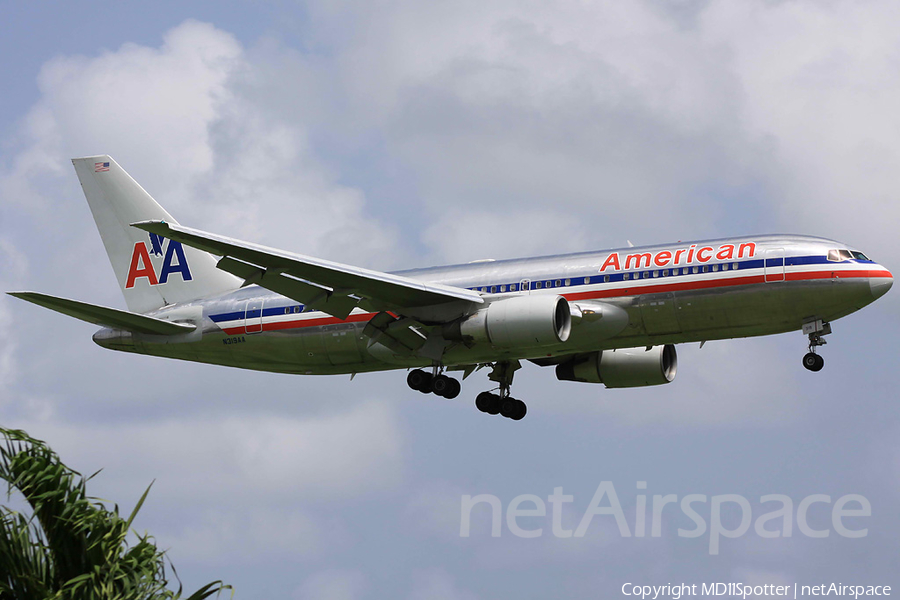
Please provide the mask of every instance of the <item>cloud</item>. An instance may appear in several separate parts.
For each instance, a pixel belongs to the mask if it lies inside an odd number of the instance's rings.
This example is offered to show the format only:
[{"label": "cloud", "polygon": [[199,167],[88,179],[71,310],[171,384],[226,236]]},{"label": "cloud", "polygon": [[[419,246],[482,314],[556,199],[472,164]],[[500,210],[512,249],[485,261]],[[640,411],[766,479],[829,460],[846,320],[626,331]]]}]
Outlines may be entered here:
[{"label": "cloud", "polygon": [[295,592],[293,597],[297,600],[353,600],[361,597],[366,587],[366,577],[359,571],[340,569],[330,569],[310,576]]},{"label": "cloud", "polygon": [[[896,155],[894,6],[886,2],[690,3],[525,4],[503,0],[493,3],[308,3],[299,20],[267,24],[274,33],[254,44],[244,30],[188,21],[167,32],[159,44],[129,44],[88,56],[61,55],[46,64],[39,77],[40,97],[5,144],[0,184],[0,282],[118,306],[121,301],[67,158],[108,151],[185,224],[284,248],[374,268],[556,252],[759,231],[798,230],[843,238],[890,264],[897,256],[892,174]],[[655,561],[634,560],[649,547],[625,543],[599,521],[582,541],[458,538],[460,493],[513,495],[609,478],[627,482],[630,472],[679,492],[675,480],[707,492],[740,478],[734,489],[752,497],[772,491],[843,489],[856,472],[854,442],[891,404],[890,370],[878,361],[895,320],[890,296],[865,312],[879,326],[840,328],[827,350],[830,366],[816,379],[799,367],[804,338],[777,337],[682,347],[678,380],[661,388],[620,390],[556,381],[551,370],[530,366],[519,373],[514,390],[532,409],[526,421],[490,420],[470,407],[474,392],[489,388],[482,370],[459,403],[412,408],[370,388],[406,393],[400,373],[359,376],[352,386],[335,378],[296,378],[103,352],[87,340],[92,328],[6,298],[0,301],[0,382],[5,418],[30,429],[85,472],[106,468],[94,481],[100,494],[128,506],[157,477],[142,519],[187,568],[225,563],[238,578],[275,580],[278,569],[297,579],[271,584],[299,597],[359,597],[383,577],[413,597],[472,597],[512,569],[511,593],[557,586],[561,577],[586,594],[621,585],[597,573],[597,564],[614,564],[618,573],[671,577],[708,571],[707,545],[648,539]],[[748,579],[795,571],[803,556],[796,541],[753,545],[731,572]],[[889,523],[865,542],[868,557],[897,555]],[[808,568],[809,576],[830,572],[860,547],[844,544]],[[889,506],[897,489],[872,472],[866,497]],[[887,457],[888,471],[897,472],[897,445],[884,442],[864,454]],[[418,560],[400,576],[384,562],[388,553]],[[860,381],[865,380],[866,411],[856,406]],[[265,593],[248,584],[239,594]]]},{"label": "cloud", "polygon": [[890,226],[898,218],[894,166],[900,156],[900,142],[895,134],[900,123],[895,107],[900,99],[900,84],[894,76],[900,36],[892,24],[900,14],[894,2],[875,1],[862,6],[852,2],[843,1],[826,3],[804,2],[778,3],[711,3],[700,19],[701,36],[726,48],[733,64],[732,72],[744,93],[740,114],[741,127],[752,137],[769,139],[779,170],[773,174],[781,183],[781,202],[776,204],[780,222],[842,238],[851,243],[872,245],[871,253],[890,253],[895,260],[900,251]]},{"label": "cloud", "polygon": [[112,428],[107,424],[68,424],[56,421],[23,423],[23,427],[35,436],[51,440],[55,449],[84,472],[92,472],[100,468],[139,490],[155,477],[154,496],[167,498],[200,499],[215,495],[228,499],[225,505],[237,505],[264,494],[268,499],[291,498],[319,499],[390,490],[403,480],[403,435],[388,404],[369,402],[333,415],[298,417],[283,415],[224,415],[217,417],[195,415],[188,419],[165,418],[128,422]]},{"label": "cloud", "polygon": [[[0,346],[0,406],[4,406],[8,402],[10,391],[18,373],[18,349],[15,333],[15,322],[12,311],[8,308],[12,303],[7,295],[0,299],[0,338],[3,342]],[[0,292],[18,290],[28,271],[29,262],[26,256],[19,250],[8,236],[0,232]],[[4,211],[0,209],[0,217]]]},{"label": "cloud", "polygon": [[[390,228],[374,222],[365,212],[365,198],[359,190],[336,183],[336,176],[310,149],[304,123],[281,120],[260,102],[267,84],[234,36],[209,24],[189,20],[167,32],[159,49],[129,43],[96,56],[59,56],[45,65],[39,76],[41,98],[21,123],[16,156],[9,171],[0,174],[0,192],[22,204],[19,210],[49,221],[61,198],[76,197],[78,188],[67,161],[70,157],[109,152],[181,222],[310,254],[365,263],[369,257],[391,256],[394,242]],[[84,204],[77,208],[87,214]]]},{"label": "cloud", "polygon": [[456,583],[455,578],[443,568],[436,567],[412,572],[412,583],[409,596],[409,600],[475,600],[478,596],[466,590],[460,589]]}]

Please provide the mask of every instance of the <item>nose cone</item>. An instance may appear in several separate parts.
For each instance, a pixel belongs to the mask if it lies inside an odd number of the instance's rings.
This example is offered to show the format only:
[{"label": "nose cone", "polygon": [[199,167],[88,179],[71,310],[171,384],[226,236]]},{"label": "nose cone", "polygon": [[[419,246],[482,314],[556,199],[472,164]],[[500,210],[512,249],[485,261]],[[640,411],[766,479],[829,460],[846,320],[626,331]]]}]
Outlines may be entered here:
[{"label": "nose cone", "polygon": [[871,292],[876,300],[888,292],[892,286],[893,282],[891,274],[885,269],[886,276],[870,277],[869,280]]}]

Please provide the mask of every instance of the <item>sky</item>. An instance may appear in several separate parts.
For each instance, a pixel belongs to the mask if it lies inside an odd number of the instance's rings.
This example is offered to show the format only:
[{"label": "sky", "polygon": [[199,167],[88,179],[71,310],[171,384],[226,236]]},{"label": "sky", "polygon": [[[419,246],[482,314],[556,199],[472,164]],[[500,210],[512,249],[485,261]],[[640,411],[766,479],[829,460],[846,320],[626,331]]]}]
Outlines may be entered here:
[{"label": "sky", "polygon": [[[888,1],[819,1],[452,2],[282,2],[115,3],[108,5],[2,3],[0,28],[0,291],[33,290],[125,308],[69,158],[108,152],[184,225],[314,256],[380,270],[760,233],[804,233],[845,241],[895,272],[900,266],[897,190],[900,153],[900,4]],[[470,376],[453,402],[409,391],[403,371],[321,378],[267,374],[111,352],[92,344],[93,327],[3,295],[0,312],[0,422],[48,441],[71,466],[96,475],[89,491],[128,510],[154,482],[135,527],[155,535],[189,590],[218,578],[234,585],[238,599],[469,599],[507,597],[619,597],[624,584],[710,583],[900,585],[895,562],[900,550],[900,443],[893,342],[900,338],[897,292],[834,324],[820,374],[801,368],[807,342],[801,333],[679,346],[679,376],[667,386],[625,390],[555,380],[554,371],[527,364],[517,375],[512,392],[529,404],[521,422],[486,416],[473,407],[474,395],[490,387],[483,371]],[[780,506],[760,499],[775,494],[791,499],[792,535],[719,537],[712,554],[713,497],[720,497],[722,528],[739,530],[744,497],[755,520]],[[676,503],[664,509],[658,537],[636,535],[640,503],[667,495],[708,497],[692,506],[709,528],[697,538],[678,535],[696,525]],[[562,505],[559,526],[573,531],[591,510],[596,492],[611,483],[631,536],[624,536],[614,515],[597,513],[581,536],[554,535],[550,498],[558,487],[573,500]],[[831,511],[847,494],[866,499],[871,515],[843,519],[865,537],[839,536]],[[462,536],[464,496],[495,496],[504,515],[494,538],[489,503],[472,508],[470,535]],[[536,497],[547,511],[511,521],[542,535],[521,538],[509,524],[510,509],[536,509]],[[804,535],[797,508],[808,497],[807,526],[829,536]],[[769,522],[764,531],[780,531],[784,518]]]}]

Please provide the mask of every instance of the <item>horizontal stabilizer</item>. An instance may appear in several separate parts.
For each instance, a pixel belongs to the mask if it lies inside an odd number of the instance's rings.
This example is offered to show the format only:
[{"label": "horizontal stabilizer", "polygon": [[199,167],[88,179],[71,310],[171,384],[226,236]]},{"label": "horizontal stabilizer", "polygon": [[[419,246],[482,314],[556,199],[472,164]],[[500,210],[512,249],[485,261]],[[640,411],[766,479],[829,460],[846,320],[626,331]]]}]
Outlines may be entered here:
[{"label": "horizontal stabilizer", "polygon": [[112,308],[105,307],[34,292],[8,292],[9,295],[93,324],[145,334],[166,335],[184,334],[196,329],[196,325],[188,323],[179,323]]}]

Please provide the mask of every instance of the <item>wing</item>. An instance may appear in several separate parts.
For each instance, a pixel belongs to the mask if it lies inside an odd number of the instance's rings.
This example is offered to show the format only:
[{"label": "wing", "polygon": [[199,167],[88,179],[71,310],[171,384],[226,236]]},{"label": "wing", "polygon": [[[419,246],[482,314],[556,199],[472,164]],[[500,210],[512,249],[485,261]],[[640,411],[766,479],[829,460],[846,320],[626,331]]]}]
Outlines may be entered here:
[{"label": "wing", "polygon": [[332,262],[241,241],[162,221],[145,221],[131,224],[138,228],[223,257],[216,266],[243,279],[246,285],[254,283],[300,302],[309,307],[344,320],[356,306],[375,312],[388,310],[401,312],[405,309],[457,302],[480,304],[484,302],[478,293],[467,289],[424,282],[405,277]]},{"label": "wing", "polygon": [[121,310],[82,302],[35,292],[7,292],[12,296],[87,322],[103,326],[135,332],[159,335],[173,335],[189,333],[197,327],[193,324],[175,322]]}]

